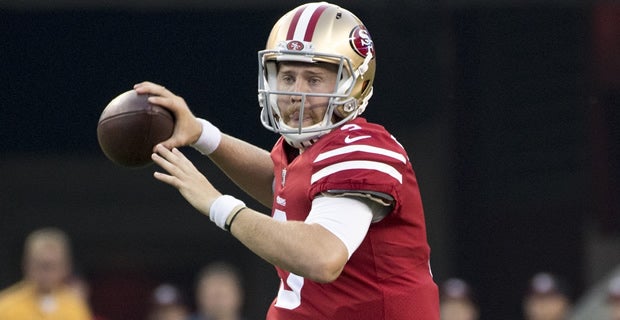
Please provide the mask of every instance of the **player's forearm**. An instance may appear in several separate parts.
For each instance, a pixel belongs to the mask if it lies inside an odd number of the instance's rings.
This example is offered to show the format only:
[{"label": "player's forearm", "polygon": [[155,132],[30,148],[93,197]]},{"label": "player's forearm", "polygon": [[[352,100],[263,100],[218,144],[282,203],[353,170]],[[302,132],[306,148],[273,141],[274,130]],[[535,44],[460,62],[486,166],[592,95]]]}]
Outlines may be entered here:
[{"label": "player's forearm", "polygon": [[273,164],[270,157],[269,152],[246,142],[225,134],[223,134],[218,148],[208,156],[223,172],[243,190],[255,199],[266,206],[271,207],[272,202]]},{"label": "player's forearm", "polygon": [[317,224],[308,224],[298,221],[281,222],[250,209],[242,211],[234,221],[231,228],[231,233],[247,247],[256,254],[272,264],[290,272],[317,282],[331,282],[339,276],[347,260],[347,249],[339,239],[323,227]]}]

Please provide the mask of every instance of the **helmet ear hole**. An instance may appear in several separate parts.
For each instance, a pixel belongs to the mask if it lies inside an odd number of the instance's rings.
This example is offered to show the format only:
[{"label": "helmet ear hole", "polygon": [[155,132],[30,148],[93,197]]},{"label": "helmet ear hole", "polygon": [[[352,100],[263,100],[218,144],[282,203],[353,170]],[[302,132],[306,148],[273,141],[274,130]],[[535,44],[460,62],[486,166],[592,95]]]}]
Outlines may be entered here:
[{"label": "helmet ear hole", "polygon": [[356,110],[357,103],[354,101],[350,101],[336,107],[334,112],[336,116],[337,116],[341,119],[347,118],[350,114]]}]

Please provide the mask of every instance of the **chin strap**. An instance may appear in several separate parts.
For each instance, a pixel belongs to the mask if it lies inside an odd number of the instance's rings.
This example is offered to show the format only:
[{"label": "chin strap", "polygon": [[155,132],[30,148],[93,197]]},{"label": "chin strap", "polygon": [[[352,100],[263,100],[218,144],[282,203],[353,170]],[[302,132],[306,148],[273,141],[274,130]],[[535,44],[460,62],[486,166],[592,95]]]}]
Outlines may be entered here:
[{"label": "chin strap", "polygon": [[303,141],[295,141],[288,139],[285,135],[284,137],[285,141],[291,146],[294,148],[299,149],[302,151],[315,143],[319,140],[320,136],[318,137]]},{"label": "chin strap", "polygon": [[369,52],[367,56],[365,57],[364,61],[358,68],[357,73],[356,71],[356,76],[363,76],[368,70],[368,66],[370,62],[374,57],[372,53],[373,52]]},{"label": "chin strap", "polygon": [[372,97],[374,89],[372,86],[370,89],[370,91],[362,101],[362,102],[358,108],[357,115],[358,115],[362,114],[365,110],[365,109],[368,104],[369,99]]}]

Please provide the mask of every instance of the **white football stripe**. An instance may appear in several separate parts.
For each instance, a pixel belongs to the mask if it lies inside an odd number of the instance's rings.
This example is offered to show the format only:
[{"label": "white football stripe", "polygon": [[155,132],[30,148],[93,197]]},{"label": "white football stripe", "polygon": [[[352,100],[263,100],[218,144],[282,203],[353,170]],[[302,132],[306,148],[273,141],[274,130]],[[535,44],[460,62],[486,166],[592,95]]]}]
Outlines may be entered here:
[{"label": "white football stripe", "polygon": [[287,217],[285,212],[281,210],[277,209],[275,209],[273,213],[273,218],[274,220],[282,222],[287,221]]},{"label": "white football stripe", "polygon": [[322,178],[335,173],[346,170],[362,169],[366,169],[379,171],[387,174],[391,176],[397,180],[402,184],[402,174],[393,167],[384,163],[373,161],[366,161],[356,160],[354,161],[347,161],[334,164],[326,167],[318,171],[311,176],[311,184],[314,183]]},{"label": "white football stripe", "polygon": [[319,6],[323,5],[320,3],[314,3],[307,6],[304,10],[300,17],[296,27],[293,39],[300,40],[304,40],[305,34],[309,23],[312,16]]},{"label": "white football stripe", "polygon": [[332,150],[319,154],[313,163],[319,162],[328,158],[340,155],[358,151],[376,154],[384,155],[395,159],[403,163],[406,163],[406,159],[402,154],[385,149],[368,145],[351,145]]}]

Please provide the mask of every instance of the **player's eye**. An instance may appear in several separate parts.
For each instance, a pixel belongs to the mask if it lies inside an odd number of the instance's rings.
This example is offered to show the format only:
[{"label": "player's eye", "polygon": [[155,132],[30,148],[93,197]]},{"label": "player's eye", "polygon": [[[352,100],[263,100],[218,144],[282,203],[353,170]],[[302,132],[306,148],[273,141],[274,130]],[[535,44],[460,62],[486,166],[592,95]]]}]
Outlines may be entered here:
[{"label": "player's eye", "polygon": [[281,83],[289,85],[294,84],[295,80],[294,77],[293,77],[289,75],[282,75],[279,80],[280,80]]},{"label": "player's eye", "polygon": [[321,79],[317,77],[313,77],[308,81],[313,85],[317,85],[321,83]]}]

